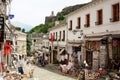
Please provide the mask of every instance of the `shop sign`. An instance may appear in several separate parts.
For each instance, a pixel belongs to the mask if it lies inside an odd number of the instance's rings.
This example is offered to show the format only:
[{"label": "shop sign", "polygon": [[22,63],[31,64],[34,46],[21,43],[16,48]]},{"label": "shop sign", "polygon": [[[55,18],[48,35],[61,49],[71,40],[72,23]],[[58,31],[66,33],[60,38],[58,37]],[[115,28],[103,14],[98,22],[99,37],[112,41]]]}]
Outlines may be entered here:
[{"label": "shop sign", "polygon": [[0,17],[0,42],[3,42],[4,38],[4,17]]}]

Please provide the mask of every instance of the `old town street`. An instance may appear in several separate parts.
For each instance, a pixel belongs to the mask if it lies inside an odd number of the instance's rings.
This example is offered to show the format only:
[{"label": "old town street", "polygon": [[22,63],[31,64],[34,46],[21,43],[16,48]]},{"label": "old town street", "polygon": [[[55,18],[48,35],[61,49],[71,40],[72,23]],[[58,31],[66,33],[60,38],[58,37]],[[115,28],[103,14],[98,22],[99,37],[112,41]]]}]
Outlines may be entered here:
[{"label": "old town street", "polygon": [[[32,78],[25,78],[22,80],[77,80],[75,78],[68,76],[63,75],[58,73],[54,71],[49,70],[43,67],[40,67],[32,65],[34,68],[34,77]],[[54,69],[53,68],[53,70],[54,70]]]}]

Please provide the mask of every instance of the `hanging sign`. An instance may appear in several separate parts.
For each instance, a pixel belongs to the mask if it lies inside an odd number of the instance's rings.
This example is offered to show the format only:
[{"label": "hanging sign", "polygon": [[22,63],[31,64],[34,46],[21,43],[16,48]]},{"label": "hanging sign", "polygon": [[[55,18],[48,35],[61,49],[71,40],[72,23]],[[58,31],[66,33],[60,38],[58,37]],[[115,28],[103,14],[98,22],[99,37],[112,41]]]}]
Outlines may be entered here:
[{"label": "hanging sign", "polygon": [[0,17],[0,42],[3,42],[4,38],[4,17]]},{"label": "hanging sign", "polygon": [[9,18],[12,19],[14,18],[14,15],[13,14],[9,14]]}]

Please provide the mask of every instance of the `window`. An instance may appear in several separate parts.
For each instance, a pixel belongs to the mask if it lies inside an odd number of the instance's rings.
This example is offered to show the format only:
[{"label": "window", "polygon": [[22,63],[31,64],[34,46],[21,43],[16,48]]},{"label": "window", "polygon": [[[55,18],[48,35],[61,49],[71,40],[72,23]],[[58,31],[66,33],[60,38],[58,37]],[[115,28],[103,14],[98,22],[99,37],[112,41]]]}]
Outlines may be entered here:
[{"label": "window", "polygon": [[86,24],[83,26],[87,27],[90,27],[90,14],[87,14],[86,17]]},{"label": "window", "polygon": [[[54,38],[55,37],[55,33],[53,33]],[[55,38],[52,40],[55,41]]]},{"label": "window", "polygon": [[112,15],[113,19],[113,22],[118,21],[119,21],[119,3],[116,3],[118,4],[114,4],[112,7],[113,11],[113,17]]},{"label": "window", "polygon": [[57,31],[56,33],[56,41],[57,39]]},{"label": "window", "polygon": [[77,19],[77,25],[76,29],[80,29],[81,25],[81,18],[79,16]]},{"label": "window", "polygon": [[63,30],[63,37],[62,41],[65,41],[65,30]]},{"label": "window", "polygon": [[103,23],[103,13],[102,9],[101,9],[97,11],[97,25],[99,25]]},{"label": "window", "polygon": [[72,20],[70,20],[70,25],[69,30],[72,30]]},{"label": "window", "polygon": [[61,30],[59,34],[60,35],[59,38],[59,42],[61,39]]},{"label": "window", "polygon": [[15,45],[17,45],[17,41],[15,41]]}]

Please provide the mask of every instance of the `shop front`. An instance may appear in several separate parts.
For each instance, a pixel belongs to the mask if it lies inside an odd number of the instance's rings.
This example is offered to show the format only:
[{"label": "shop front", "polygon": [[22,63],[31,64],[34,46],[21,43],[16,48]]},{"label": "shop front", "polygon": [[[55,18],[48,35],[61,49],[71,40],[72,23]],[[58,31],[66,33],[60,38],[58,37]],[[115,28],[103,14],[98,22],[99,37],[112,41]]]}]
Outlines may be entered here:
[{"label": "shop front", "polygon": [[69,55],[70,60],[72,61],[73,60],[73,56],[76,55],[79,62],[83,61],[83,54],[81,50],[82,45],[81,47],[82,43],[80,42],[69,42],[67,47],[67,51]]},{"label": "shop front", "polygon": [[[119,70],[120,62],[119,64],[120,60],[120,34],[119,36],[117,35],[118,36],[114,35],[110,37],[112,38],[108,41],[110,41],[108,48],[109,52],[109,66],[108,64],[109,67],[107,68],[114,70]],[[116,65],[117,64],[119,65]],[[111,65],[112,65],[112,66],[111,67]]]},{"label": "shop front", "polygon": [[87,63],[91,70],[92,69],[97,70],[99,68],[99,64],[100,60],[99,62],[100,58],[99,59],[100,51],[100,42],[101,44],[100,40],[94,40],[96,39],[92,40],[88,39],[90,40],[87,40],[85,45],[86,51],[86,61]]}]

